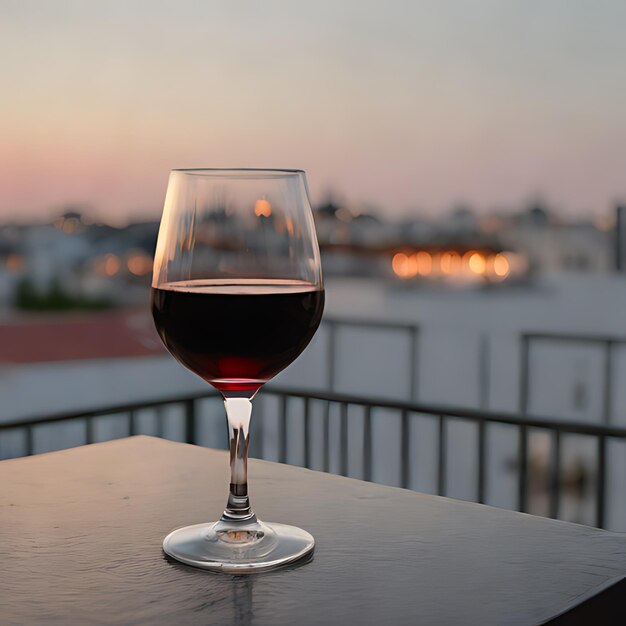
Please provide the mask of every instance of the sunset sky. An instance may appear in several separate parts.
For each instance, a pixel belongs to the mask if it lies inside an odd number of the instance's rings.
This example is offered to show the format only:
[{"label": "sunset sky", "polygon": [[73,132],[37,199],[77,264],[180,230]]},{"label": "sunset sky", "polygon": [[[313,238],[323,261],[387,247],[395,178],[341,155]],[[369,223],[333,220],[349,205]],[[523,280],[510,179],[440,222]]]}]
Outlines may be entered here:
[{"label": "sunset sky", "polygon": [[306,168],[314,203],[332,189],[349,202],[379,206],[392,215],[446,210],[461,199],[480,209],[515,208],[537,193],[570,214],[603,213],[626,194],[626,8],[624,0],[426,0],[402,1],[358,0],[276,1],[146,0],[68,1],[0,0],[0,219],[45,215],[68,202],[87,202],[96,208],[100,217],[118,221],[159,213],[170,168],[213,165]]}]

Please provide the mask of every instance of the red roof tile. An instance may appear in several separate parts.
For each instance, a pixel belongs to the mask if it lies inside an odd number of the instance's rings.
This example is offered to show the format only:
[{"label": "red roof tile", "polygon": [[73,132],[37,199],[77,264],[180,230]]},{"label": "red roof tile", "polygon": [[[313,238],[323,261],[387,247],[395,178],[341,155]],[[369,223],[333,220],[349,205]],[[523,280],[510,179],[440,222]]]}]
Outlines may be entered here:
[{"label": "red roof tile", "polygon": [[27,317],[8,322],[0,323],[0,363],[27,363],[110,358],[136,357],[163,354],[165,350],[155,330],[150,316],[143,312],[113,311],[113,312],[45,317]]}]

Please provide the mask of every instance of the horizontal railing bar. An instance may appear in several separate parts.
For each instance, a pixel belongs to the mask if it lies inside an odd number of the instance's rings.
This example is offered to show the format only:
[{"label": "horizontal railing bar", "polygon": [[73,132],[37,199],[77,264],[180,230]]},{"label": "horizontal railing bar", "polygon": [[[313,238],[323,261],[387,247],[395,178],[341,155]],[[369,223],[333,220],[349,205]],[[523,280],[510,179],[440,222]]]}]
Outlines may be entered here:
[{"label": "horizontal railing bar", "polygon": [[527,416],[506,412],[490,412],[477,409],[464,409],[443,405],[438,405],[404,402],[372,397],[363,397],[340,393],[286,388],[279,388],[270,386],[262,392],[267,394],[284,395],[340,403],[344,403],[368,407],[420,413],[437,416],[442,414],[449,418],[467,419],[475,421],[480,421],[484,420],[488,422],[551,429],[573,434],[600,435],[619,438],[626,437],[626,428],[585,423],[581,423],[549,417]]},{"label": "horizontal railing bar", "polygon": [[540,332],[525,332],[520,335],[532,340],[553,341],[558,341],[578,343],[609,343],[626,344],[626,337],[609,335],[579,334],[558,333]]},{"label": "horizontal railing bar", "polygon": [[10,421],[0,422],[0,430],[31,425],[45,424],[67,420],[89,417],[96,417],[112,415],[119,413],[126,413],[145,408],[154,408],[208,398],[214,397],[218,397],[218,393],[210,390],[199,393],[182,395],[159,400],[145,400],[132,403],[116,405],[111,405],[94,409],[83,409],[70,412],[54,413],[48,416],[38,416],[26,418],[18,418]]},{"label": "horizontal railing bar", "polygon": [[[396,401],[382,398],[356,396],[342,393],[275,387],[270,386],[263,391],[264,394],[305,398],[333,403],[343,403],[366,407],[396,410],[437,416],[444,415],[449,418],[464,419],[494,423],[550,429],[564,433],[622,438],[626,438],[626,428],[597,424],[581,423],[553,418],[522,415],[505,412],[489,412],[478,409],[464,409],[448,406]],[[172,397],[167,399],[143,401],[119,405],[112,405],[90,410],[79,410],[68,413],[59,413],[51,415],[16,419],[0,423],[0,430],[45,424],[67,420],[125,413],[143,408],[152,408],[204,399],[218,396],[217,392],[209,390],[203,392]]]},{"label": "horizontal railing bar", "polygon": [[393,331],[419,331],[419,325],[408,322],[404,322],[386,321],[373,319],[353,317],[329,317],[325,316],[322,321],[322,324],[340,326],[366,327],[369,328],[383,329]]}]

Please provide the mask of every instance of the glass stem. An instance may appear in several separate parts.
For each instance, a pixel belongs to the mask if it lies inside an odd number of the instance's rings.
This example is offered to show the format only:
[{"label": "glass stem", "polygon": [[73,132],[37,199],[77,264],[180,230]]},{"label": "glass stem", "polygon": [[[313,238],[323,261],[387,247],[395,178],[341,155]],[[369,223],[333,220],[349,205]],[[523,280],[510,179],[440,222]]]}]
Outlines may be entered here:
[{"label": "glass stem", "polygon": [[224,522],[240,521],[245,522],[256,522],[256,517],[250,506],[248,493],[247,476],[247,470],[249,439],[249,428],[252,404],[248,398],[236,397],[232,398],[225,398],[224,402],[228,421],[229,442],[230,450],[230,467],[231,471],[230,488],[227,504],[221,519]]}]

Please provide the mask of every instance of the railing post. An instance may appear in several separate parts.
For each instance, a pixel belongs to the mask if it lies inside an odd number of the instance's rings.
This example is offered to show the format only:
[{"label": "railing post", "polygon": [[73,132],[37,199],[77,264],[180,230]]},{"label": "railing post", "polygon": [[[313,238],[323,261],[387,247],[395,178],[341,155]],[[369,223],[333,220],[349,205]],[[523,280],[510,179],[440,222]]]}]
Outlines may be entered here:
[{"label": "railing post", "polygon": [[489,405],[490,381],[490,344],[489,335],[483,332],[480,336],[479,351],[479,406],[483,409],[487,409]]},{"label": "railing post", "polygon": [[310,400],[308,397],[304,399],[304,465],[307,469],[311,467],[311,458],[310,447],[311,443],[310,422]]},{"label": "railing post", "polygon": [[447,444],[446,419],[444,415],[439,415],[438,455],[437,484],[437,491],[438,495],[445,496],[446,490],[446,452]]},{"label": "railing post", "polygon": [[264,458],[264,440],[265,405],[262,399],[257,399],[253,405],[250,436],[249,443],[249,456],[259,458]]},{"label": "railing post", "polygon": [[477,497],[478,502],[482,504],[485,502],[486,492],[486,488],[485,484],[486,480],[486,464],[487,460],[486,431],[486,424],[484,418],[478,421],[478,456],[477,461],[478,469],[477,482],[478,480]]},{"label": "railing post", "polygon": [[85,438],[86,444],[92,444],[94,441],[94,429],[93,424],[94,416],[87,416],[85,419]]},{"label": "railing post", "polygon": [[25,429],[25,437],[26,441],[25,444],[26,452],[26,456],[32,456],[34,447],[33,440],[33,427],[28,425]]},{"label": "railing post", "polygon": [[327,401],[324,413],[323,420],[323,468],[325,472],[328,472],[330,468],[330,453],[329,449],[330,445],[330,401]]},{"label": "railing post", "polygon": [[283,463],[287,463],[287,442],[288,438],[287,427],[287,396],[283,394],[280,398],[279,429],[279,448],[278,452],[279,462]]},{"label": "railing post", "polygon": [[196,445],[196,404],[194,400],[189,400],[185,402],[185,439],[187,443]]},{"label": "railing post", "polygon": [[612,390],[613,356],[613,341],[607,340],[605,344],[604,378],[603,397],[603,419],[605,424],[608,425],[611,423],[612,404]]},{"label": "railing post", "polygon": [[348,476],[348,418],[347,411],[349,406],[345,403],[340,404],[340,474],[344,476]]},{"label": "railing post", "polygon": [[402,411],[401,420],[401,452],[400,456],[401,468],[401,487],[408,488],[410,477],[410,444],[409,421],[409,416],[407,411]]},{"label": "railing post", "polygon": [[363,479],[366,481],[372,481],[372,425],[371,406],[367,405],[364,410],[364,434],[363,457]]},{"label": "railing post", "polygon": [[409,330],[410,334],[409,349],[410,347],[410,356],[409,371],[411,376],[409,389],[411,401],[416,401],[418,395],[419,383],[418,379],[419,373],[419,369],[418,365],[419,361],[418,348],[418,328],[415,326],[411,326]]},{"label": "railing post", "polygon": [[606,476],[606,437],[603,435],[598,435],[598,449],[597,453],[598,459],[598,467],[596,479],[596,525],[601,528],[604,528],[605,520],[605,508]]},{"label": "railing post", "polygon": [[162,439],[163,435],[163,412],[162,407],[156,407],[156,436]]},{"label": "railing post", "polygon": [[520,412],[522,416],[526,416],[528,410],[529,400],[529,364],[530,342],[530,336],[526,334],[522,334],[521,338],[520,359],[520,369],[519,400]]},{"label": "railing post", "polygon": [[552,459],[550,473],[550,509],[549,514],[551,518],[557,519],[559,515],[560,499],[560,489],[561,477],[560,473],[561,463],[561,454],[560,430],[555,430],[553,434],[552,445]]},{"label": "railing post", "polygon": [[335,391],[336,354],[336,322],[333,320],[326,320],[327,330],[327,362],[326,366],[327,372],[327,387],[330,392]]},{"label": "railing post", "polygon": [[527,460],[528,434],[526,424],[519,425],[519,440],[518,463],[518,510],[521,512],[526,512],[527,504]]}]

